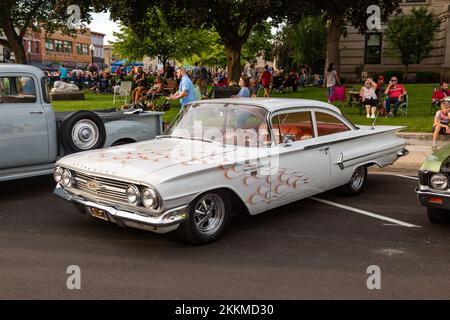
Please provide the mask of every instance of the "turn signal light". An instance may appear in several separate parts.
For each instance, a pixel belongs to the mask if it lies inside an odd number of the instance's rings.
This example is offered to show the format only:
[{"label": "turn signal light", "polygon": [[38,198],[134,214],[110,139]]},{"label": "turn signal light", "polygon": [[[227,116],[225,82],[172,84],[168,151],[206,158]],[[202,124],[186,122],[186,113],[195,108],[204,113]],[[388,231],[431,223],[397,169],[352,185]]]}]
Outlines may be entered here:
[{"label": "turn signal light", "polygon": [[443,204],[443,199],[438,197],[433,197],[429,199],[429,203],[438,204]]}]

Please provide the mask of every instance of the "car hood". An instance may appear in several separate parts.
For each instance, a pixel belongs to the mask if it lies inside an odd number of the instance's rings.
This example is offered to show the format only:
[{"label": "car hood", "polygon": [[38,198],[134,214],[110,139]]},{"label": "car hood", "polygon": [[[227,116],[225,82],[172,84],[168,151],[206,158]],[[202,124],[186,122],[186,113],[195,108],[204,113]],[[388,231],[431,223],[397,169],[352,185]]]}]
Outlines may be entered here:
[{"label": "car hood", "polygon": [[448,145],[436,151],[425,160],[420,170],[422,171],[437,172],[435,173],[440,172],[443,163],[449,158],[450,154],[450,145]]},{"label": "car hood", "polygon": [[[159,171],[178,165],[194,163],[201,161],[205,164],[217,166],[223,163],[224,155],[237,149],[233,146],[225,146],[220,144],[189,140],[175,139],[158,139],[103,149],[84,152],[66,156],[58,161],[57,165],[66,168],[91,174],[114,178],[123,178],[126,180],[137,181],[141,182],[145,177]],[[205,163],[205,159],[212,160]]]}]

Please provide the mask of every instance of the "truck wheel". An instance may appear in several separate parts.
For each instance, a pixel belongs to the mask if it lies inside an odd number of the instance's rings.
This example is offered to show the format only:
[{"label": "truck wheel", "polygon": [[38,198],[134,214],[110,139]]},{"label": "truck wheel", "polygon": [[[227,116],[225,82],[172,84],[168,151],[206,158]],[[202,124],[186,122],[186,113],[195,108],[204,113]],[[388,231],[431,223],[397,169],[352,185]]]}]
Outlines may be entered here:
[{"label": "truck wheel", "polygon": [[189,207],[189,219],[178,227],[178,232],[182,239],[192,244],[198,245],[205,244],[218,240],[222,234],[231,216],[231,203],[229,198],[225,192],[217,191],[205,193],[192,201]]},{"label": "truck wheel", "polygon": [[440,224],[445,224],[450,222],[450,211],[442,209],[428,207],[427,210],[427,214],[430,221],[430,222]]},{"label": "truck wheel", "polygon": [[104,124],[98,115],[93,112],[87,111],[80,111],[66,117],[62,122],[61,128],[62,132],[61,133],[63,145],[68,152],[73,153],[96,149],[103,147],[106,139],[106,133]]},{"label": "truck wheel", "polygon": [[355,196],[359,194],[364,190],[365,184],[367,180],[367,169],[364,165],[355,169],[349,182],[345,185],[341,187],[341,191],[347,196]]}]

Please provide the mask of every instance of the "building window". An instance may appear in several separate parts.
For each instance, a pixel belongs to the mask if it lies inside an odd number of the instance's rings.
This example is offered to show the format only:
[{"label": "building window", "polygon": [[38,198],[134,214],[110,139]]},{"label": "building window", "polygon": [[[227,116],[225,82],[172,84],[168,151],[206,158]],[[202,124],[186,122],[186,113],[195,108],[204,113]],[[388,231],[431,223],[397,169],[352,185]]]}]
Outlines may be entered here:
[{"label": "building window", "polygon": [[39,54],[40,52],[40,43],[37,41],[35,41],[34,44],[34,52]]},{"label": "building window", "polygon": [[58,52],[64,52],[64,50],[63,41],[61,40],[56,40],[54,41],[55,45],[55,51]]},{"label": "building window", "polygon": [[82,55],[82,45],[80,43],[76,43],[76,51],[78,55]]},{"label": "building window", "polygon": [[54,41],[50,39],[46,39],[45,42],[45,48],[47,52],[53,52],[54,50]]},{"label": "building window", "polygon": [[73,53],[72,48],[72,42],[68,41],[64,41],[64,51],[65,53],[69,53],[71,54]]},{"label": "building window", "polygon": [[83,55],[89,55],[89,46],[86,44],[82,44],[82,47]]},{"label": "building window", "polygon": [[89,55],[89,46],[86,44],[76,43],[76,50],[78,55]]},{"label": "building window", "polygon": [[365,64],[380,64],[381,62],[381,47],[382,43],[381,38],[381,34],[379,33],[369,33],[371,34],[366,34],[365,45]]}]

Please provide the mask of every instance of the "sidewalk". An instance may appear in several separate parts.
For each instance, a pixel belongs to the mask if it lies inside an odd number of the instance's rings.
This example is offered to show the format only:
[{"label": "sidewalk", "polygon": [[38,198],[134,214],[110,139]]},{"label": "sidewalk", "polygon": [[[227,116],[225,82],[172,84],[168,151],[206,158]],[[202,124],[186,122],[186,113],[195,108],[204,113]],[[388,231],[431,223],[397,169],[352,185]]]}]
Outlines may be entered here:
[{"label": "sidewalk", "polygon": [[[417,172],[420,168],[423,162],[428,156],[432,154],[432,133],[399,133],[398,136],[404,138],[407,144],[406,148],[411,152],[406,156],[401,158],[392,165],[384,168],[370,167],[369,172],[388,172],[406,175],[417,176]],[[450,136],[441,136],[437,146],[442,147],[450,143]]]}]

